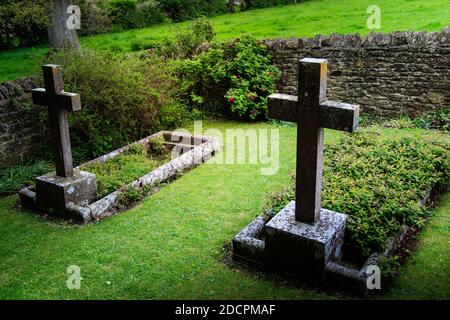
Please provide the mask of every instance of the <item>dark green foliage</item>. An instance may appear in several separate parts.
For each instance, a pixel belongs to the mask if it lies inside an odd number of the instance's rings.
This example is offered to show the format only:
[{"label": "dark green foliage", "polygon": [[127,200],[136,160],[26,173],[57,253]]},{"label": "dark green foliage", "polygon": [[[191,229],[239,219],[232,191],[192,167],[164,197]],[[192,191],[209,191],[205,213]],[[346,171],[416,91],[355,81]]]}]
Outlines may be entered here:
[{"label": "dark green foliage", "polygon": [[8,0],[0,1],[0,50],[9,49],[16,47],[25,47],[45,42],[47,38],[47,29],[48,19],[45,0],[39,0],[35,1],[31,0],[20,0],[16,1]]},{"label": "dark green foliage", "polygon": [[412,120],[415,127],[426,129],[440,130],[445,131],[450,131],[450,108],[444,108],[435,110],[421,114],[420,116],[415,118]]},{"label": "dark green foliage", "polygon": [[450,131],[450,108],[440,108],[442,109],[433,110],[422,113],[414,118],[407,115],[403,115],[386,120],[386,118],[374,115],[362,115],[360,119],[360,124],[363,126],[367,126],[379,124],[385,127],[390,128],[402,129],[411,128],[419,128],[429,130]]},{"label": "dark green foliage", "polygon": [[138,7],[142,14],[145,26],[153,25],[154,24],[163,22],[165,20],[165,16],[162,10],[160,3],[156,0],[147,0],[139,2]]},{"label": "dark green foliage", "polygon": [[230,6],[229,4],[230,10],[231,12],[240,11],[254,9],[259,8],[263,8],[276,6],[288,4],[292,4],[302,2],[305,0],[246,0],[241,2],[241,4],[232,6],[231,4],[234,0],[230,0]]},{"label": "dark green foliage", "polygon": [[[351,135],[346,135],[339,143],[327,145],[324,152],[324,170],[322,207],[349,215],[347,227],[347,236],[350,243],[365,257],[376,251],[382,250],[388,237],[394,235],[404,226],[422,226],[426,215],[426,208],[418,204],[435,185],[448,183],[450,176],[450,145],[440,142],[420,140],[409,137],[386,138],[375,132],[364,131]],[[271,198],[266,213],[275,214],[290,201],[295,199],[293,183],[289,188]]]},{"label": "dark green foliage", "polygon": [[379,264],[382,274],[383,280],[386,281],[391,281],[399,274],[401,266],[401,264],[400,260],[398,256],[393,256],[389,258],[384,257],[386,256],[381,256],[380,259]]},{"label": "dark green foliage", "polygon": [[160,3],[165,13],[174,21],[182,21],[206,15],[207,16],[211,16],[226,12],[227,8],[226,5],[226,1],[222,0],[159,0]]},{"label": "dark green foliage", "polygon": [[112,22],[116,28],[121,29],[131,29],[135,28],[142,27],[144,23],[143,18],[137,8],[136,1],[130,0],[114,0],[109,3],[109,12],[108,14]]},{"label": "dark green foliage", "polygon": [[[69,115],[70,130],[75,161],[79,163],[85,160],[94,158],[162,129],[169,129],[179,126],[188,119],[188,114],[183,106],[178,103],[174,96],[177,91],[177,84],[169,68],[155,57],[151,58],[134,55],[125,55],[106,52],[84,50],[80,52],[58,52],[47,58],[49,62],[62,65],[64,74],[65,90],[80,94],[82,101],[82,110]],[[40,112],[46,113],[45,109]]]},{"label": "dark green foliage", "polygon": [[73,2],[80,7],[81,13],[81,29],[77,30],[78,35],[90,35],[109,32],[111,26],[111,20],[108,15],[107,6],[107,0],[92,2],[81,0],[77,0]]},{"label": "dark green foliage", "polygon": [[158,1],[156,0],[144,0],[140,1],[128,0],[114,0],[109,3],[108,15],[112,22],[115,29],[127,29],[142,28],[154,24],[163,22],[165,18],[164,14]]},{"label": "dark green foliage", "polygon": [[192,107],[196,107],[210,113],[245,120],[266,119],[267,111],[267,98],[275,89],[275,83],[279,75],[278,69],[270,64],[270,57],[265,46],[251,37],[245,37],[234,41],[212,46],[209,50],[205,51],[189,60],[178,60],[174,62],[175,68],[181,83],[181,97]]},{"label": "dark green foliage", "polygon": [[173,36],[164,38],[164,40],[157,46],[156,51],[157,54],[165,58],[189,58],[193,56],[200,45],[209,43],[214,38],[215,34],[212,23],[207,18],[203,17],[202,18],[196,19],[187,29],[177,30]]},{"label": "dark green foliage", "polygon": [[22,188],[28,185],[34,184],[34,179],[35,177],[46,173],[52,170],[53,166],[47,161],[42,160],[30,159],[16,165],[5,168],[0,170],[0,196],[3,196],[15,193]]},{"label": "dark green foliage", "polygon": [[152,157],[160,157],[167,153],[168,149],[167,150],[167,145],[165,145],[165,141],[163,137],[164,136],[159,136],[155,138],[154,138],[149,141],[149,156]]},{"label": "dark green foliage", "polygon": [[305,0],[248,0],[246,1],[247,5],[247,9],[258,8],[262,8],[275,6],[289,4],[298,3],[303,1]]}]

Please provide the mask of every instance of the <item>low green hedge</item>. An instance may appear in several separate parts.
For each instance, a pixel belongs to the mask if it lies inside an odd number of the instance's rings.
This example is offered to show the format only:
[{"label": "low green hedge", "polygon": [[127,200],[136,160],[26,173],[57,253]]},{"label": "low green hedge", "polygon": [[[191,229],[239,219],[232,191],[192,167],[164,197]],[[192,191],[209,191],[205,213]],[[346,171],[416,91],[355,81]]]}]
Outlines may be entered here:
[{"label": "low green hedge", "polygon": [[[344,136],[339,143],[328,145],[324,148],[323,187],[322,206],[330,210],[347,214],[349,217],[346,230],[348,243],[357,249],[363,256],[367,256],[384,248],[387,238],[399,232],[402,226],[422,226],[425,220],[427,211],[425,206],[421,206],[421,202],[433,186],[446,184],[450,177],[450,143],[432,139],[418,139],[412,136],[386,137],[372,129]],[[264,213],[272,216],[278,212],[290,201],[294,199],[294,182],[286,189],[270,197]]]}]

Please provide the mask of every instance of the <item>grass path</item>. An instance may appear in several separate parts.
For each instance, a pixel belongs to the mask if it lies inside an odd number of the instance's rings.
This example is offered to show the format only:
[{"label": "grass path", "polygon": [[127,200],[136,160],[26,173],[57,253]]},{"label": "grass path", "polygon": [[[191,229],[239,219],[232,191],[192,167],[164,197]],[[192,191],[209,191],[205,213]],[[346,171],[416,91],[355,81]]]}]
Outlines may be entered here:
[{"label": "grass path", "polygon": [[[295,127],[280,127],[280,171],[274,176],[262,176],[258,165],[204,165],[194,169],[133,209],[94,224],[75,227],[51,223],[32,214],[17,210],[18,196],[0,198],[0,299],[153,299],[174,298],[187,299],[326,299],[347,298],[339,294],[294,287],[288,284],[264,278],[260,275],[231,268],[220,261],[220,251],[224,243],[228,241],[254,217],[260,213],[268,192],[279,190],[288,182],[295,163]],[[422,247],[405,268],[392,291],[388,293],[388,298],[449,298],[448,284],[448,253],[450,198],[447,194],[421,237]],[[70,291],[66,287],[66,270],[69,265],[80,266],[83,278],[81,290]],[[227,128],[275,128],[268,124],[248,125],[226,122],[204,124],[223,131]],[[334,131],[326,131],[326,143],[333,143],[341,134]],[[397,132],[386,130],[387,134]]]},{"label": "grass path", "polygon": [[447,193],[437,204],[436,210],[434,210],[433,217],[418,238],[419,248],[418,252],[411,256],[400,274],[395,280],[393,288],[386,294],[385,298],[404,299],[421,299],[425,298],[450,300],[450,234],[449,230],[450,224],[450,193]]},{"label": "grass path", "polygon": [[[233,14],[226,14],[212,18],[217,34],[217,39],[221,40],[239,37],[246,33],[250,33],[259,38],[314,36],[318,34],[330,34],[334,32],[343,34],[352,33],[366,34],[370,32],[366,25],[366,21],[369,16],[366,11],[369,5],[375,4],[372,0],[311,0],[299,4],[259,9]],[[450,25],[450,7],[447,0],[377,0],[376,4],[381,8],[381,29],[376,31],[385,32],[413,30],[418,31],[438,31]],[[188,26],[189,22],[173,24],[163,24],[148,28],[82,38],[82,45],[85,47],[112,50],[130,51],[134,43],[146,46],[151,43],[156,43],[177,29]],[[0,82],[34,74],[39,70],[39,61],[45,54],[47,50],[46,45],[33,48],[0,52]]]}]

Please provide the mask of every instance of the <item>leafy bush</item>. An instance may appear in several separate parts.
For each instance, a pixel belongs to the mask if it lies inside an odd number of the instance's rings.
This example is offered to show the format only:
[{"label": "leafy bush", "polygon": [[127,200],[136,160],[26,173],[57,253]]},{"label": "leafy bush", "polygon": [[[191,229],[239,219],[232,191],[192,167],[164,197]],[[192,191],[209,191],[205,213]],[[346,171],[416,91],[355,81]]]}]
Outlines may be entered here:
[{"label": "leafy bush", "polygon": [[77,30],[78,35],[90,35],[109,32],[111,25],[111,20],[108,14],[107,5],[108,1],[106,0],[91,2],[83,0],[78,0],[73,2],[79,6],[82,14],[81,19],[81,29]]},{"label": "leafy bush", "polygon": [[247,0],[238,2],[238,1],[233,0],[229,0],[229,5],[228,5],[230,9],[229,11],[233,12],[258,8],[263,8],[277,6],[281,5],[297,3],[302,2],[302,0]]},{"label": "leafy bush", "polygon": [[16,1],[7,0],[0,2],[0,49],[10,49],[16,47],[25,47],[45,42],[47,38],[47,27],[48,23],[47,8],[47,2],[44,0],[20,0]]},{"label": "leafy bush", "polygon": [[196,20],[185,30],[177,30],[173,36],[164,38],[162,42],[156,47],[156,54],[165,58],[188,58],[194,55],[198,47],[203,44],[210,42],[214,38],[215,34],[212,24],[207,18],[203,17]]},{"label": "leafy bush", "polygon": [[211,113],[224,115],[239,119],[247,120],[266,119],[267,113],[267,98],[275,89],[275,83],[280,73],[278,69],[270,64],[270,56],[265,45],[248,36],[241,39],[217,45],[189,60],[176,60],[174,65],[181,82],[181,96],[188,104]]},{"label": "leafy bush", "polygon": [[225,0],[159,0],[159,1],[164,12],[174,21],[182,21],[203,16],[211,16],[226,12],[227,9]]},{"label": "leafy bush", "polygon": [[131,29],[141,27],[143,24],[142,16],[137,9],[136,1],[130,0],[116,0],[110,2],[109,7],[109,11],[108,15],[110,18],[114,26],[120,29]]},{"label": "leafy bush", "polygon": [[84,50],[79,52],[69,52],[63,51],[54,53],[48,58],[49,62],[62,65],[64,74],[65,90],[80,93],[82,101],[82,111],[71,114],[69,118],[72,144],[74,148],[74,156],[77,162],[99,156],[158,130],[172,128],[179,126],[189,117],[183,106],[176,101],[174,96],[177,90],[177,84],[169,68],[155,57],[151,58],[143,58],[133,55],[114,54],[109,52]]},{"label": "leafy bush", "polygon": [[[364,256],[383,249],[388,238],[398,232],[402,226],[422,226],[426,215],[426,209],[418,204],[435,184],[447,184],[450,177],[450,145],[432,141],[420,141],[413,137],[389,138],[383,137],[375,131],[365,131],[345,136],[339,143],[328,145],[324,150],[324,167],[322,207],[349,215],[346,234],[349,242]],[[294,192],[294,183],[289,188],[271,197],[265,210],[268,215],[276,214],[280,210],[290,201],[295,199]]]},{"label": "leafy bush", "polygon": [[165,20],[165,16],[158,1],[156,0],[145,0],[147,1],[142,1],[138,4],[138,8],[142,13],[143,18],[146,26],[154,24],[163,22]]},{"label": "leafy bush", "polygon": [[136,1],[132,0],[115,0],[109,3],[109,16],[116,30],[117,29],[132,29],[145,27],[157,23],[163,22],[165,17],[162,11],[159,3],[155,0]]}]

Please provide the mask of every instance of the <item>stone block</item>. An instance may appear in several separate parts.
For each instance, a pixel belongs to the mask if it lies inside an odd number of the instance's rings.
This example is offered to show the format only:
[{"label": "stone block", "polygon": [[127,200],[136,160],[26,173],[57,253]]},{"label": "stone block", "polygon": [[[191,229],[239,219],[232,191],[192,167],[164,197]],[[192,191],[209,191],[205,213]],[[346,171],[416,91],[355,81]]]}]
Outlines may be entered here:
[{"label": "stone block", "polygon": [[262,264],[265,262],[265,241],[259,238],[261,235],[265,226],[264,217],[260,216],[255,219],[240,232],[235,236],[232,242],[233,250],[233,258],[239,260],[239,259],[244,260],[250,261]]},{"label": "stone block", "polygon": [[315,278],[323,278],[326,264],[331,261],[338,261],[341,257],[344,238],[345,227],[347,216],[342,214],[323,209],[321,210],[320,219],[315,225],[311,225],[299,222],[295,220],[295,201],[292,201],[273,218],[266,225],[266,238],[265,240],[266,260],[268,264],[278,269],[297,275]]},{"label": "stone block", "polygon": [[53,215],[76,219],[77,220],[84,220],[83,217],[74,216],[70,214],[72,211],[67,210],[70,203],[79,206],[86,206],[95,199],[97,190],[96,175],[85,171],[75,170],[74,176],[65,178],[57,176],[54,172],[36,178],[36,205],[38,209],[48,212]]}]

